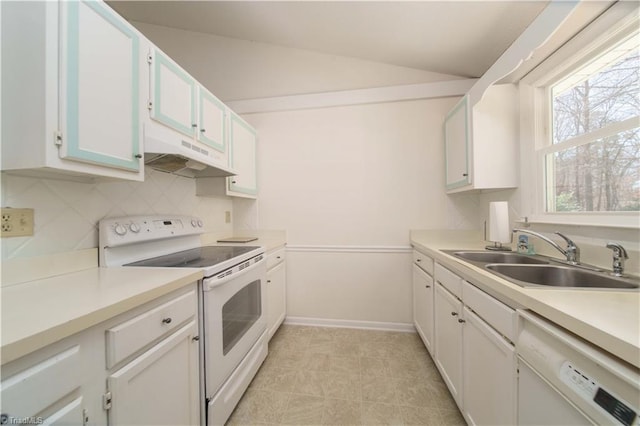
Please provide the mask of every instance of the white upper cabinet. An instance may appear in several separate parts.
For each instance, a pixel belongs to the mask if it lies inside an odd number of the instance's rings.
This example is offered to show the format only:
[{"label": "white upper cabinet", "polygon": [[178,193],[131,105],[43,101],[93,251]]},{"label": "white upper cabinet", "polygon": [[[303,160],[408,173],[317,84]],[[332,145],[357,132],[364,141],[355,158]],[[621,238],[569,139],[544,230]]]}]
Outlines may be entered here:
[{"label": "white upper cabinet", "polygon": [[197,125],[195,105],[196,89],[196,83],[193,78],[159,50],[154,50],[151,57],[151,84],[152,90],[151,99],[151,117],[193,139]]},{"label": "white upper cabinet", "polygon": [[446,117],[444,122],[446,186],[448,193],[473,190],[514,188],[518,185],[517,162],[517,148],[519,144],[519,136],[518,91],[514,84],[494,85],[486,91],[482,99],[471,108],[467,95],[454,107]]},{"label": "white upper cabinet", "polygon": [[204,154],[205,159],[225,169],[228,165],[227,142],[227,107],[217,98],[171,59],[158,49],[151,47],[148,58],[150,65],[150,81],[149,108],[151,121],[145,125],[145,137],[188,147],[196,153],[195,159]]},{"label": "white upper cabinet", "polygon": [[445,144],[445,153],[446,165],[445,169],[446,177],[446,185],[447,189],[452,189],[467,185],[471,183],[469,176],[469,164],[468,127],[467,123],[468,117],[467,97],[465,95],[449,113],[446,117],[444,126]]},{"label": "white upper cabinet", "polygon": [[141,148],[142,130],[140,120],[141,103],[140,70],[144,63],[140,50],[140,36],[134,28],[102,2],[2,2],[2,107],[3,115],[2,138],[2,169],[30,175],[77,179],[97,177],[143,180]]},{"label": "white upper cabinet", "polygon": [[225,152],[226,148],[226,106],[212,94],[204,88],[200,87],[198,93],[199,129],[198,127],[197,139],[201,142],[221,152]]},{"label": "white upper cabinet", "polygon": [[230,164],[231,168],[237,171],[238,175],[227,178],[228,186],[227,194],[241,197],[256,198],[258,190],[257,185],[257,135],[255,130],[247,123],[235,113],[230,113]]}]

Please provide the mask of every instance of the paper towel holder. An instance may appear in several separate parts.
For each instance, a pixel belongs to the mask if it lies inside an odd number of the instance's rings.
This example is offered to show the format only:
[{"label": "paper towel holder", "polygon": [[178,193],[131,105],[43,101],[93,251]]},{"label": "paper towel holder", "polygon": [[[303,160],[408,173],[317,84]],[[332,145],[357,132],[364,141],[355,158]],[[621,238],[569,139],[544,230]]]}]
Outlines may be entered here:
[{"label": "paper towel holder", "polygon": [[[494,251],[501,251],[508,252],[513,251],[511,247],[507,246],[504,246],[502,242],[493,242],[493,245],[489,245],[485,246],[486,251],[487,250]],[[487,241],[487,222],[485,219],[484,224],[484,240]],[[511,239],[510,239],[509,243],[513,243],[513,235],[511,235]]]}]

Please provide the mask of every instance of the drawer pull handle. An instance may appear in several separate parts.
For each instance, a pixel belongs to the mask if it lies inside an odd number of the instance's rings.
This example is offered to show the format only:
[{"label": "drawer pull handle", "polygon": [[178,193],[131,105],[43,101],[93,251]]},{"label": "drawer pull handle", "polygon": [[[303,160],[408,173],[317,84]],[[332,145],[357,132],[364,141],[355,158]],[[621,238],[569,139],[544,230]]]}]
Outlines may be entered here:
[{"label": "drawer pull handle", "polygon": [[451,315],[455,317],[456,316],[458,316],[458,313],[456,312],[451,312]]},{"label": "drawer pull handle", "polygon": [[170,324],[172,322],[172,318],[168,317],[169,318],[163,318],[162,321],[163,324]]},{"label": "drawer pull handle", "polygon": [[192,342],[193,341],[195,342],[200,340],[200,337],[199,336],[195,336],[192,338]]},{"label": "drawer pull handle", "polygon": [[281,256],[277,256],[277,259],[281,259]]},{"label": "drawer pull handle", "polygon": [[271,280],[267,280],[267,283],[271,283]]},{"label": "drawer pull handle", "polygon": [[425,285],[425,288],[431,288],[431,285]]},{"label": "drawer pull handle", "polygon": [[460,323],[464,323],[467,321],[463,319],[458,319],[458,322]]}]

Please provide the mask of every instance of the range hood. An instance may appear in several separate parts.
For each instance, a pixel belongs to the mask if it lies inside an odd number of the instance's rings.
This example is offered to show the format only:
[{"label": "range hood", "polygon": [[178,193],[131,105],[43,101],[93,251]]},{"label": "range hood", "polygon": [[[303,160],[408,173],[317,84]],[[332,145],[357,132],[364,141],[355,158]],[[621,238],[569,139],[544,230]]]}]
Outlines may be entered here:
[{"label": "range hood", "polygon": [[190,178],[211,177],[219,177],[232,176],[238,173],[234,170],[215,163],[208,150],[195,145],[188,141],[181,140],[174,143],[167,142],[163,140],[145,135],[144,144],[144,164],[155,170],[178,175]]}]

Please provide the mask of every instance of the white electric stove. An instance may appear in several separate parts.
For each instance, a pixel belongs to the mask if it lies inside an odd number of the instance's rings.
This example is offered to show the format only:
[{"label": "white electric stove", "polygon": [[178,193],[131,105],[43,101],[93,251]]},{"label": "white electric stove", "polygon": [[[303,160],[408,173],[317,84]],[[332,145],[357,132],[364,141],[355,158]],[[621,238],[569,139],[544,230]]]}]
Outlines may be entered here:
[{"label": "white electric stove", "polygon": [[202,384],[201,388],[202,414],[209,425],[224,424],[267,355],[267,340],[265,302],[266,264],[263,246],[200,245],[200,238],[204,231],[204,223],[198,218],[179,215],[164,215],[159,216],[135,216],[103,219],[99,225],[99,245],[100,265],[105,267],[194,268],[203,270],[204,277],[199,284],[199,312],[201,368]]}]

